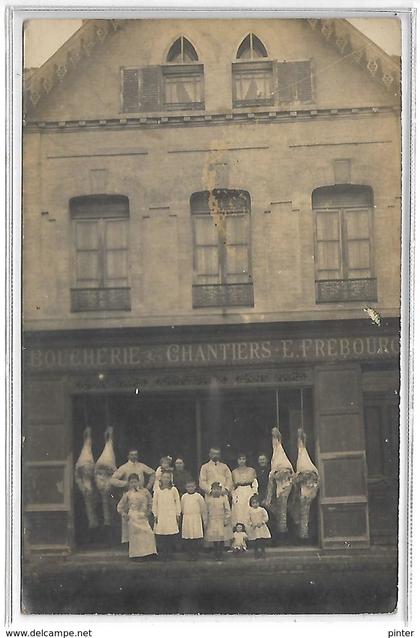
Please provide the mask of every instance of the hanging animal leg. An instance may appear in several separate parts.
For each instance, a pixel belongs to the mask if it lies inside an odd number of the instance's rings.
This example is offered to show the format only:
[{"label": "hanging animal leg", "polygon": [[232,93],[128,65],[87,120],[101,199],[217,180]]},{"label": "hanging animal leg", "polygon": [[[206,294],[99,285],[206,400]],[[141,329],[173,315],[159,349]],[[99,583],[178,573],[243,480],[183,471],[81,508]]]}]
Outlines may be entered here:
[{"label": "hanging animal leg", "polygon": [[92,529],[98,527],[98,520],[95,505],[95,500],[93,491],[89,493],[85,492],[84,491],[83,495],[85,507],[86,515],[87,516],[89,529]]},{"label": "hanging animal leg", "polygon": [[105,526],[112,526],[112,508],[111,501],[109,493],[105,492],[101,492],[101,496],[103,513],[103,520]]}]

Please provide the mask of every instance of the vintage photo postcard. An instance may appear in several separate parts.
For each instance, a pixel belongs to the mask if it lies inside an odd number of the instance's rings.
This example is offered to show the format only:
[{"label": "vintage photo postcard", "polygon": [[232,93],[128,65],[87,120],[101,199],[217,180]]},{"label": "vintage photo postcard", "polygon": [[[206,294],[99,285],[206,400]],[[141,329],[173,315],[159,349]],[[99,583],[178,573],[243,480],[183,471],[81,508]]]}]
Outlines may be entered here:
[{"label": "vintage photo postcard", "polygon": [[394,612],[398,606],[399,440],[407,434],[400,427],[401,178],[401,25],[396,13],[381,18],[251,16],[243,17],[34,19],[24,21],[24,85],[22,143],[23,395],[21,611],[25,614],[381,614]]}]

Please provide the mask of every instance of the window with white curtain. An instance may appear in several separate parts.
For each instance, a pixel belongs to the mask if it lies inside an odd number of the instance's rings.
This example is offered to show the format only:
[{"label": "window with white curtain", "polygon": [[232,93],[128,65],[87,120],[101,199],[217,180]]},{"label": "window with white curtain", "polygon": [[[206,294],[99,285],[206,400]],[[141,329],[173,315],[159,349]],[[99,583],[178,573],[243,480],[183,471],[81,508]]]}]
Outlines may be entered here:
[{"label": "window with white curtain", "polygon": [[237,51],[236,60],[232,66],[233,100],[233,107],[258,105],[260,106],[273,104],[273,66],[272,61],[268,60],[268,56],[267,49],[259,38],[255,34],[251,33],[244,38]]},{"label": "window with white curtain", "polygon": [[[344,301],[372,299],[376,296],[376,281],[373,273],[372,224],[373,195],[371,187],[348,184],[317,188],[313,193],[312,200],[315,217],[315,238],[316,278],[318,286],[318,301]],[[330,292],[333,298],[327,298]]]},{"label": "window with white curtain", "polygon": [[193,221],[194,245],[194,286],[202,290],[195,290],[196,296],[208,295],[207,304],[203,298],[203,305],[249,305],[249,287],[252,283],[250,245],[250,197],[247,191],[216,189],[211,192],[207,191],[196,193],[191,197],[191,210]]},{"label": "window with white curtain", "polygon": [[164,107],[170,110],[183,109],[200,109],[204,108],[204,69],[203,65],[199,63],[198,55],[192,43],[182,35],[172,45],[169,50],[166,61],[168,63],[162,68],[163,74],[164,96]]},{"label": "window with white curtain", "polygon": [[[74,243],[75,287],[73,291],[74,309],[103,309],[96,306],[105,306],[105,309],[114,309],[114,306],[125,306],[127,295],[123,290],[128,290],[129,281],[128,274],[128,231],[129,213],[128,198],[124,196],[84,196],[73,198],[69,204],[74,227]],[[79,305],[84,306],[88,299],[90,308],[78,308]]]}]

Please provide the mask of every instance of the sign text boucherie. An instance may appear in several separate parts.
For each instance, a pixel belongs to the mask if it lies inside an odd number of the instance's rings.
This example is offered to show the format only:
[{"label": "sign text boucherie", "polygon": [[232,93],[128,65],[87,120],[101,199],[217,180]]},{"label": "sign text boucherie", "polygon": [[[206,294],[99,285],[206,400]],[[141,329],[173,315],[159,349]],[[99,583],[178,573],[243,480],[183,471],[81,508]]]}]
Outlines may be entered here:
[{"label": "sign text boucherie", "polygon": [[127,368],[157,368],[195,366],[216,366],[233,364],[286,363],[371,359],[396,358],[399,353],[399,336],[353,336],[349,337],[289,339],[204,343],[181,343],[152,345],[74,346],[43,348],[28,348],[25,354],[27,366],[31,369],[78,369]]}]

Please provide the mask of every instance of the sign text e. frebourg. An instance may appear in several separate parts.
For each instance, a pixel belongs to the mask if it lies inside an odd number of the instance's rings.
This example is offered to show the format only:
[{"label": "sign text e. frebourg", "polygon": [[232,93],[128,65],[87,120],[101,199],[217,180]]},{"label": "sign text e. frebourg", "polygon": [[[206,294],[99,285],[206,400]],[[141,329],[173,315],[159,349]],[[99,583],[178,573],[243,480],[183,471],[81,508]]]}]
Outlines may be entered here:
[{"label": "sign text e. frebourg", "polygon": [[265,363],[284,364],[315,362],[342,361],[397,358],[399,354],[399,336],[352,336],[348,337],[287,339],[205,343],[179,343],[152,345],[73,346],[38,348],[28,348],[25,353],[26,364],[29,369],[48,370],[143,368],[200,367]]}]

